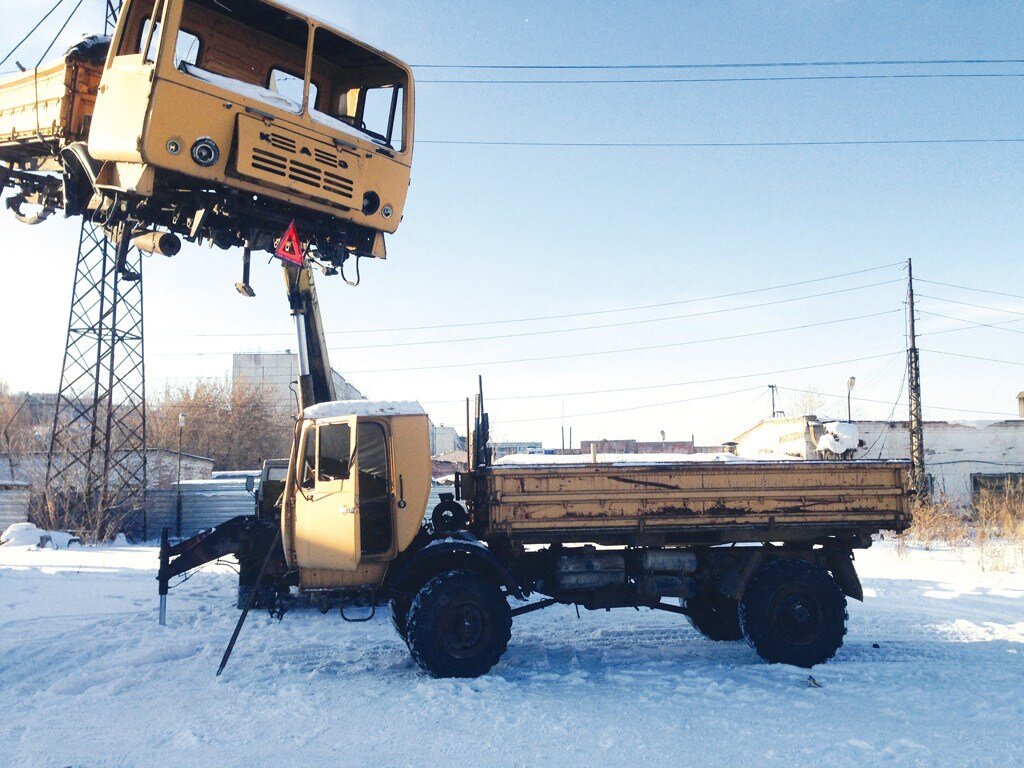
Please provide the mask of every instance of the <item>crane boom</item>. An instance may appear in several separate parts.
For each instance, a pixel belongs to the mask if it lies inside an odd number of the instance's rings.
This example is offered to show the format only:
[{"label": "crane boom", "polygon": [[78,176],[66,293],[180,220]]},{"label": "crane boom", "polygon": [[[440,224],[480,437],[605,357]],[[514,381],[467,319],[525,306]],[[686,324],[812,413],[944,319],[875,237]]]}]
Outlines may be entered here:
[{"label": "crane boom", "polygon": [[300,416],[306,407],[336,399],[333,377],[317,297],[313,275],[309,266],[300,266],[286,262],[283,267],[289,303],[294,318],[298,343],[299,366],[298,387],[298,411]]}]

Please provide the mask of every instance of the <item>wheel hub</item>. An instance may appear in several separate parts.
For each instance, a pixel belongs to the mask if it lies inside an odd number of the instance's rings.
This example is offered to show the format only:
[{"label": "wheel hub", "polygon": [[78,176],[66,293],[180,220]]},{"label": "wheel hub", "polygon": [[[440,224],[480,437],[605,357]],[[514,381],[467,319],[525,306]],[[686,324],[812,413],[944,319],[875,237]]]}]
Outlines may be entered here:
[{"label": "wheel hub", "polygon": [[777,631],[788,643],[802,644],[812,642],[818,631],[821,615],[820,608],[809,596],[798,591],[789,591],[779,595],[773,603],[771,614]]},{"label": "wheel hub", "polygon": [[487,631],[487,622],[486,617],[478,605],[466,602],[451,606],[445,615],[440,627],[440,641],[445,650],[453,656],[464,657],[472,654],[486,637]]}]

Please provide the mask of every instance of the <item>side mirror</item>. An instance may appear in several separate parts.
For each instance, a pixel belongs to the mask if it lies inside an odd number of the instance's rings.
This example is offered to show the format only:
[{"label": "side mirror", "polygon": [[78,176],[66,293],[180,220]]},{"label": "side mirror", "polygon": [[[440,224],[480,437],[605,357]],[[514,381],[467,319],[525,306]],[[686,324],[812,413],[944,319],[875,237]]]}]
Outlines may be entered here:
[{"label": "side mirror", "polygon": [[254,492],[255,482],[254,484],[254,479],[251,475],[246,477],[245,484],[245,488],[247,492],[252,493]]}]

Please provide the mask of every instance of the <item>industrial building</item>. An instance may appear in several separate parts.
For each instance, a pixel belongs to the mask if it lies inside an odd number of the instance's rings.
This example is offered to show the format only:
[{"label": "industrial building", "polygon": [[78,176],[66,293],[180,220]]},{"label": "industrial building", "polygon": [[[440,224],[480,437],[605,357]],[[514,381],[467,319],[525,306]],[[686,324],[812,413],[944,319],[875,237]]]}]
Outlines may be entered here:
[{"label": "industrial building", "polygon": [[[1009,482],[1024,482],[1024,418],[993,421],[925,421],[923,425],[926,476],[933,493],[942,494],[958,505],[967,506],[980,488],[1002,488]],[[808,415],[763,420],[735,438],[735,451],[740,457],[761,458],[772,456],[799,459],[824,458],[819,449],[828,424],[837,422]],[[854,422],[858,436],[856,444],[843,457],[854,459],[908,459],[910,452],[908,421],[859,420]]]},{"label": "industrial building", "polygon": [[[294,352],[287,350],[279,353],[233,353],[232,358],[232,385],[249,387],[262,390],[270,397],[273,403],[283,411],[294,414],[296,410],[295,384],[298,376],[298,357]],[[332,376],[337,400],[349,400],[368,399],[357,388],[352,385],[340,374],[332,369]]]}]

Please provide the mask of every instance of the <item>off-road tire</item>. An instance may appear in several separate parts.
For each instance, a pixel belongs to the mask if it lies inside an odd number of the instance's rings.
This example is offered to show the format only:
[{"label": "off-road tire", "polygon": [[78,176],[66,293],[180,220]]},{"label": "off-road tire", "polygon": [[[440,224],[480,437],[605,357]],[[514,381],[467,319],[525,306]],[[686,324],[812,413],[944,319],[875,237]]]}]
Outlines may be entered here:
[{"label": "off-road tire", "polygon": [[486,673],[496,664],[506,649],[511,633],[511,612],[506,599],[495,582],[476,572],[465,570],[451,570],[434,577],[423,586],[412,601],[406,621],[408,647],[413,658],[420,667],[435,677],[477,677]]},{"label": "off-road tire", "polygon": [[703,636],[714,641],[735,641],[743,639],[744,635],[740,626],[738,601],[716,591],[717,592],[701,592],[693,598],[686,600],[686,606],[689,611],[688,618],[691,625]]},{"label": "off-road tire", "polygon": [[797,559],[776,559],[761,566],[751,579],[739,604],[739,619],[744,636],[761,658],[770,663],[784,663],[806,668],[822,663],[833,657],[842,644],[846,629],[846,598],[837,583],[826,570],[808,561]]},{"label": "off-road tire", "polygon": [[407,638],[407,618],[411,602],[411,598],[401,597],[392,597],[389,602],[392,623],[396,631],[404,642]]}]

